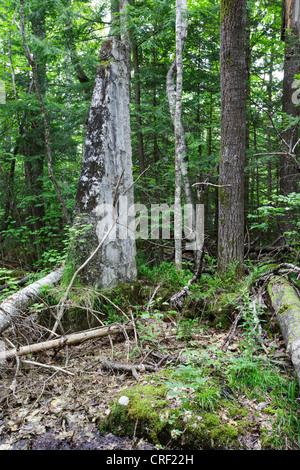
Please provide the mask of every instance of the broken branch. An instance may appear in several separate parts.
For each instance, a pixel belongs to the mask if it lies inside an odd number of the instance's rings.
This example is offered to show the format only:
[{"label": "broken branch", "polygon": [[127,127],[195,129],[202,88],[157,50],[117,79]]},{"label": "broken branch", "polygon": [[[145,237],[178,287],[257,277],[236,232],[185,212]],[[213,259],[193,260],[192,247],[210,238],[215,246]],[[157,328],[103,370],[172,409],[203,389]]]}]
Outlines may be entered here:
[{"label": "broken branch", "polygon": [[52,349],[60,349],[67,346],[83,342],[87,340],[96,339],[101,337],[124,332],[133,329],[133,325],[130,323],[126,325],[113,324],[106,327],[97,328],[59,337],[52,340],[42,342],[20,347],[19,349],[15,348],[0,353],[0,362],[7,359],[36,353]]}]

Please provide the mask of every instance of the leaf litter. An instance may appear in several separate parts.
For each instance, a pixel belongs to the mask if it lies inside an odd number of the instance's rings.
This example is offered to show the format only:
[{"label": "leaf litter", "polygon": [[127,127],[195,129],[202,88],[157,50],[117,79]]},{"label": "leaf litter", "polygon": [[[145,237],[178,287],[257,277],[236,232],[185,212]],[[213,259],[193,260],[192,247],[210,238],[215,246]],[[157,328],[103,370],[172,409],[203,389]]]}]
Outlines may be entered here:
[{"label": "leaf litter", "polygon": [[[22,363],[19,369],[13,360],[0,366],[0,450],[146,450],[155,449],[154,444],[133,436],[132,439],[116,436],[110,433],[103,434],[99,433],[99,423],[109,415],[112,404],[124,389],[136,386],[137,380],[130,374],[106,370],[101,365],[101,359],[105,358],[126,363],[134,360],[128,356],[128,338],[121,334],[113,338],[113,347],[109,338],[93,340],[58,351],[49,351],[38,354],[37,360],[41,363],[64,368],[74,374],[68,375],[59,370],[46,369],[29,363]],[[187,344],[176,336],[176,330],[171,323],[166,323],[159,330],[155,345],[146,339],[142,344],[144,358],[148,358],[157,351],[178,356],[184,355]],[[226,339],[227,333],[223,331],[207,331],[203,334],[198,334],[191,338],[194,349],[201,349],[206,352],[209,344],[219,350]],[[252,421],[257,423],[257,430],[263,427],[271,432],[270,418],[262,412],[266,403],[261,404],[244,397],[238,397],[244,407],[251,411]],[[251,449],[260,449],[259,433],[253,427],[253,433],[244,438],[243,447]],[[223,422],[228,422],[235,426],[234,417],[228,416],[225,408],[219,415]],[[238,354],[239,346],[237,338],[228,349]],[[146,373],[140,376],[140,385],[149,384]],[[131,353],[136,345],[133,333],[130,334]],[[164,383],[164,368],[158,371]]]}]

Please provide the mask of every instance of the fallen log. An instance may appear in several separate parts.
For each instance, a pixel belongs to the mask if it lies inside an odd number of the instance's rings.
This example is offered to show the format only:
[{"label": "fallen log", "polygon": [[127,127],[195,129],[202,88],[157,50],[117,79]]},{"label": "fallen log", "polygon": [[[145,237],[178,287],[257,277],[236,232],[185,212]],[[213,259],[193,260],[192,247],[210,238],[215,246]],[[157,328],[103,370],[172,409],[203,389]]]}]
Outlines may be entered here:
[{"label": "fallen log", "polygon": [[41,279],[20,290],[14,293],[4,300],[0,305],[0,334],[6,329],[10,326],[13,317],[19,315],[23,311],[27,309],[36,300],[36,296],[40,294],[43,288],[47,286],[52,287],[60,281],[62,277],[63,273],[63,267],[60,267]]},{"label": "fallen log", "polygon": [[286,278],[282,276],[274,276],[269,280],[268,287],[268,291],[283,337],[285,343],[296,373],[299,384],[300,386],[300,299],[296,291]]},{"label": "fallen log", "polygon": [[64,347],[80,343],[84,341],[98,338],[104,336],[120,333],[134,329],[132,323],[127,324],[114,324],[104,327],[96,328],[59,337],[51,340],[33,344],[20,347],[19,349],[14,348],[6,351],[0,352],[0,362],[12,358],[40,352],[52,349],[60,349]]},{"label": "fallen log", "polygon": [[150,371],[152,372],[156,370],[154,366],[152,366],[144,364],[134,364],[132,365],[128,364],[124,364],[117,362],[113,362],[106,359],[101,359],[101,364],[104,369],[125,372],[130,372],[136,380],[139,380],[139,377],[138,372]]}]

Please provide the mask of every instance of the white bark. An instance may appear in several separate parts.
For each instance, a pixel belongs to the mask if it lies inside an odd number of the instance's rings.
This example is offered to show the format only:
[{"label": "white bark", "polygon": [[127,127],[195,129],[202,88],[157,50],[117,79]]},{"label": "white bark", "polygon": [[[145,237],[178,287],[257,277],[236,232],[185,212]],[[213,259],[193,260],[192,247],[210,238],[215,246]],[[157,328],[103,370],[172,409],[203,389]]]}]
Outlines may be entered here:
[{"label": "white bark", "polygon": [[[129,109],[130,87],[130,50],[127,42],[118,41],[114,36],[102,43],[100,55],[100,62],[96,75],[81,171],[76,200],[74,227],[80,229],[90,227],[85,232],[80,234],[70,254],[70,261],[74,266],[74,271],[86,261],[103,240],[101,248],[79,274],[80,282],[99,288],[110,288],[121,282],[132,282],[136,277],[135,254],[135,240],[132,232],[128,230],[126,235],[126,227],[131,221],[135,214],[128,214],[127,209],[134,205],[133,188],[130,117]],[[111,225],[114,218],[112,210],[115,202],[123,193],[126,197],[127,208],[123,209],[117,203],[116,212],[117,224],[110,236],[104,240],[106,231]],[[121,175],[121,179],[118,194],[114,194]]]},{"label": "white bark", "polygon": [[[192,203],[192,195],[187,176],[187,148],[184,130],[181,119],[182,111],[182,86],[183,52],[187,35],[187,0],[176,0],[176,26],[175,30],[176,40],[176,54],[175,59],[171,66],[167,75],[167,92],[172,120],[174,125],[175,145],[175,193],[174,198],[175,208],[175,263],[179,270],[182,266],[182,242],[181,238],[182,228],[181,213],[178,209],[181,205],[181,185],[183,177],[185,198],[187,203]],[[175,92],[174,82],[175,70],[176,72],[176,90]]]},{"label": "white bark", "polygon": [[35,302],[36,296],[40,294],[43,288],[47,287],[52,287],[60,281],[63,273],[63,268],[59,268],[52,272],[43,278],[16,292],[3,301],[0,305],[0,334],[11,325],[12,319],[26,309]]},{"label": "white bark", "polygon": [[129,39],[128,20],[128,12],[129,0],[119,0],[120,23],[120,32],[121,40],[124,41],[128,41],[129,43]]},{"label": "white bark", "polygon": [[132,323],[126,325],[113,324],[106,327],[97,328],[85,331],[64,336],[51,340],[33,344],[21,347],[18,349],[12,349],[4,352],[0,352],[0,362],[12,358],[22,356],[30,354],[35,354],[46,350],[55,349],[59,349],[71,345],[81,343],[81,342],[101,337],[124,332],[133,329]]}]

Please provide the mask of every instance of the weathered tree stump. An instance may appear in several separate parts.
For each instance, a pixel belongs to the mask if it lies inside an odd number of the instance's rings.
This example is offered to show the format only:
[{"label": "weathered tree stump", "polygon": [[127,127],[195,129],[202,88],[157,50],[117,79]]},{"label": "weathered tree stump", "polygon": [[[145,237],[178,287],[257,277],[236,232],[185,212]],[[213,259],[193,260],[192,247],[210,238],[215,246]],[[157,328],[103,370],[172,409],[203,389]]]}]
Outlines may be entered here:
[{"label": "weathered tree stump", "polygon": [[[79,273],[80,282],[99,288],[109,288],[121,282],[132,282],[136,279],[135,251],[135,240],[133,231],[127,228],[134,216],[127,213],[134,205],[129,101],[130,95],[130,49],[128,43],[112,37],[102,43],[100,55],[100,63],[97,70],[88,123],[88,127],[80,177],[76,198],[74,226],[78,233],[71,249],[68,262],[73,263],[75,271],[84,262],[101,242],[116,218],[115,225],[97,253]],[[114,193],[118,186],[117,194]]]}]

